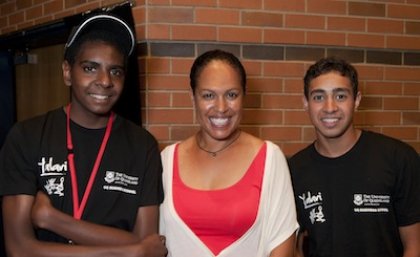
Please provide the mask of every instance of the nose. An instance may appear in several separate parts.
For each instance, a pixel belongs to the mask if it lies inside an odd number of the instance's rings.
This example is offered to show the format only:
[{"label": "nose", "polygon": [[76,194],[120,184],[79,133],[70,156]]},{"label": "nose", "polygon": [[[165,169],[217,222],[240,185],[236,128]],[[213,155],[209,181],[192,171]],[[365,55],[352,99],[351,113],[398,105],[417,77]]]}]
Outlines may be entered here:
[{"label": "nose", "polygon": [[327,112],[333,112],[337,110],[337,105],[335,101],[332,97],[328,97],[326,101],[325,102],[324,107],[324,111]]},{"label": "nose", "polygon": [[105,88],[110,87],[112,87],[112,81],[111,74],[109,72],[105,71],[100,71],[99,73],[98,71],[98,76],[97,80],[99,85]]},{"label": "nose", "polygon": [[223,97],[219,97],[218,99],[217,97],[216,105],[216,109],[218,112],[222,112],[222,113],[226,111],[227,109],[228,103],[227,105],[227,100]]}]

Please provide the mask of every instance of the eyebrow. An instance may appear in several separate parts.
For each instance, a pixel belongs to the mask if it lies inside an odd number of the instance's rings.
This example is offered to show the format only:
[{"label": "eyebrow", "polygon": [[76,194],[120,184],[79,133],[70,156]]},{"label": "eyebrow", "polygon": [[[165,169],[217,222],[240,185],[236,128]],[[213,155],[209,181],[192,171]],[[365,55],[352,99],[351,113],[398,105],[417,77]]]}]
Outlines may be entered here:
[{"label": "eyebrow", "polygon": [[[334,88],[333,91],[333,93],[345,92],[349,93],[353,92],[350,89],[346,88]],[[310,95],[322,93],[323,94],[327,93],[326,92],[326,90],[322,89],[316,89],[312,91],[311,90]]]}]

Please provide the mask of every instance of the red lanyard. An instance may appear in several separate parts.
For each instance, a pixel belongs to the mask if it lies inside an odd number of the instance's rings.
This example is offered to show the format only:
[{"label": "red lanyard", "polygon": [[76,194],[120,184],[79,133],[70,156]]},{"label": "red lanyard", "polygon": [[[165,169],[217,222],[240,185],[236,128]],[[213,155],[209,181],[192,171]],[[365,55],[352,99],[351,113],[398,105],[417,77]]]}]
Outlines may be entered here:
[{"label": "red lanyard", "polygon": [[78,192],[77,178],[76,173],[76,168],[74,162],[74,158],[73,145],[70,128],[70,103],[67,107],[67,140],[68,158],[71,180],[72,191],[73,209],[73,218],[80,219],[82,215],[86,205],[88,199],[91,192],[94,181],[97,173],[111,132],[113,122],[114,114],[112,111],[108,120],[104,137],[103,139],[92,170],[90,176],[89,180],[87,185],[81,202],[80,203]]}]

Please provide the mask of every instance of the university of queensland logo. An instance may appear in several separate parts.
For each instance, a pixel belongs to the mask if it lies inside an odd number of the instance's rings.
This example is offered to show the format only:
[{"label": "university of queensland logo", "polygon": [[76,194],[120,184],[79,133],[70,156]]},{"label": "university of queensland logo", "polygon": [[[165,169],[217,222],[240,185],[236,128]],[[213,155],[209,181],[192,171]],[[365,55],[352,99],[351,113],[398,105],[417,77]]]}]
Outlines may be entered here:
[{"label": "university of queensland logo", "polygon": [[354,198],[353,202],[355,205],[360,206],[363,204],[363,195],[361,194],[354,194]]}]

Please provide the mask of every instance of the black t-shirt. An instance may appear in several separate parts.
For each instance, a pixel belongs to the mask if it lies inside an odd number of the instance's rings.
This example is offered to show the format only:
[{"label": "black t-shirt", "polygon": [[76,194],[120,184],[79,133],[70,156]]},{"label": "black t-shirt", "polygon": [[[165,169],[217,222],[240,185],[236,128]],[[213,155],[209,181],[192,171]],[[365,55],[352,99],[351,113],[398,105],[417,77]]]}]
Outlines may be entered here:
[{"label": "black t-shirt", "polygon": [[420,160],[414,149],[404,143],[377,133],[363,131],[361,137],[353,148],[345,154],[336,158],[329,158],[319,155],[313,144],[295,155],[289,161],[300,226],[309,233],[309,250],[310,256],[322,256],[357,257],[364,256],[373,257],[402,256],[402,247],[398,227],[420,222]]},{"label": "black t-shirt", "polygon": [[[130,231],[134,228],[138,208],[142,206],[159,205],[163,200],[163,194],[161,176],[162,169],[159,149],[156,141],[153,136],[144,129],[117,115],[89,198],[82,219],[95,223],[114,227]],[[16,124],[9,134],[0,154],[0,195],[11,195],[24,194],[35,195],[38,190],[42,190],[48,194],[54,207],[68,214],[73,214],[70,174],[68,166],[66,142],[66,116],[62,108],[38,117]],[[79,198],[81,199],[101,142],[105,129],[87,129],[72,123],[71,128],[74,145],[75,161],[79,190]],[[65,239],[45,231],[39,231],[38,235],[39,239],[47,241],[67,241]]]}]

